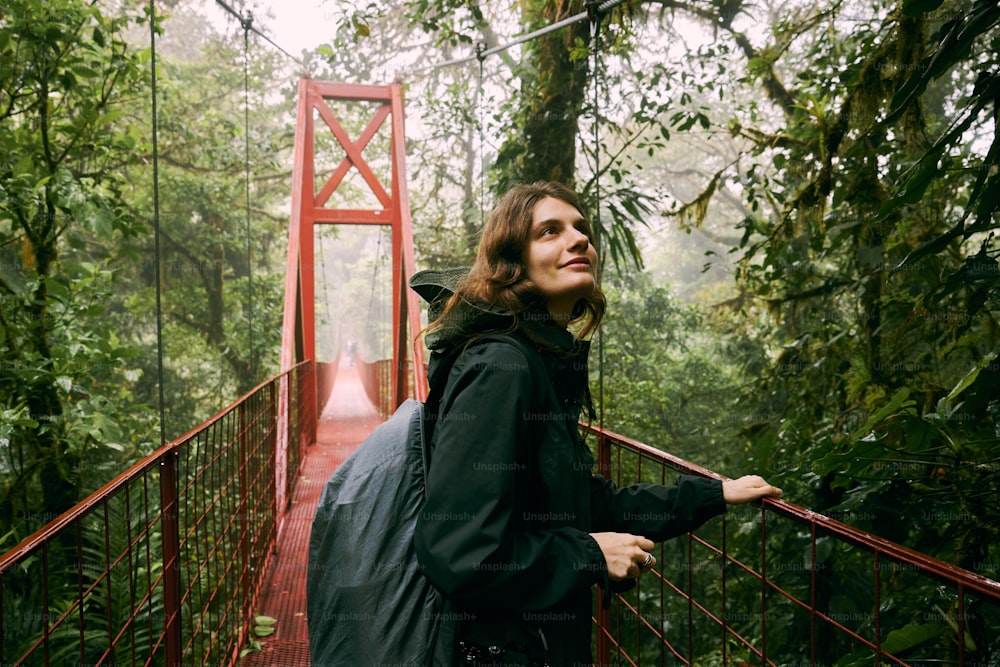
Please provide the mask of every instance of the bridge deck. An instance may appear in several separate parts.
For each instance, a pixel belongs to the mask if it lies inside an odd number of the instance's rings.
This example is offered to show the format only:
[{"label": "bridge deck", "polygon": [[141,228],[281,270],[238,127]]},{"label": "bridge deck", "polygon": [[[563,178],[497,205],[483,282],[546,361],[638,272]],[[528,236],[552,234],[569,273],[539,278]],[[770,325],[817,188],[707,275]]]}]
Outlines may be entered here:
[{"label": "bridge deck", "polygon": [[312,520],[323,486],[336,467],[345,460],[380,421],[375,409],[367,398],[357,369],[342,358],[331,396],[317,426],[317,444],[307,450],[289,511],[277,542],[277,548],[256,613],[277,618],[276,632],[272,636],[259,640],[263,651],[249,655],[240,662],[241,666],[296,667],[310,665],[306,610],[306,577],[308,561],[308,544]]}]

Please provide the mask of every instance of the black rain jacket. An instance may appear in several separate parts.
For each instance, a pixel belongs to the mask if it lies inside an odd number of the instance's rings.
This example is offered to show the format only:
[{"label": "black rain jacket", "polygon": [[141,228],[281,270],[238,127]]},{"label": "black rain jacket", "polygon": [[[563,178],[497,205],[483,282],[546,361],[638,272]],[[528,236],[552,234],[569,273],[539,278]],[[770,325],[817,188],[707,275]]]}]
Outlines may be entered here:
[{"label": "black rain jacket", "polygon": [[459,318],[463,328],[428,337],[430,385],[446,382],[433,434],[425,504],[417,520],[414,542],[419,564],[429,580],[449,600],[449,617],[457,623],[457,641],[509,650],[520,649],[554,667],[591,665],[592,606],[593,584],[609,585],[604,554],[589,533],[611,531],[634,533],[659,542],[689,532],[725,510],[720,481],[682,475],[676,486],[638,484],[621,489],[593,472],[595,460],[579,435],[578,418],[588,399],[587,345],[541,316],[523,322],[515,334],[539,353],[541,366],[510,341],[477,339],[477,333],[512,325],[511,317],[470,309]]}]

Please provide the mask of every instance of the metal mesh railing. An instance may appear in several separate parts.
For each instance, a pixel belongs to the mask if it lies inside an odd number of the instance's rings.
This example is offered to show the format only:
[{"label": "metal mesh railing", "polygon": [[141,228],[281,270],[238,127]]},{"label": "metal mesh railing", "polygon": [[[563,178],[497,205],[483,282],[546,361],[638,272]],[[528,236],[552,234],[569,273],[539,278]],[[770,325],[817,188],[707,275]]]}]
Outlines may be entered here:
[{"label": "metal mesh railing", "polygon": [[303,386],[311,376],[309,363],[268,381],[190,433],[154,452],[0,558],[0,665],[227,664],[235,659],[272,552],[278,525],[274,460],[279,442],[286,441],[289,448],[289,484],[294,478],[303,441],[301,419],[288,421],[297,437],[278,438],[277,395],[283,377],[292,384],[290,411],[297,415],[316,408],[299,404]]},{"label": "metal mesh railing", "polygon": [[[789,503],[767,500],[758,508],[738,507],[692,534],[657,546],[655,571],[643,576],[636,589],[614,596],[610,610],[596,607],[595,650],[599,665],[745,665],[861,667],[875,665],[1000,665],[1000,584]],[[718,475],[645,445],[587,425],[583,429],[595,435],[600,472],[623,487],[636,482],[674,483],[677,474]]]},{"label": "metal mesh railing", "polygon": [[313,362],[306,361],[297,365],[289,372],[288,377],[291,383],[288,428],[287,466],[285,472],[285,502],[291,502],[298,471],[305,455],[306,448],[316,442],[316,425],[319,414],[317,390],[318,379]]},{"label": "metal mesh railing", "polygon": [[[394,372],[392,359],[383,359],[372,362],[367,362],[358,357],[359,372],[366,394],[382,419],[388,419],[397,407],[394,403],[392,388]],[[407,359],[405,378],[409,381],[403,391],[404,397],[415,397],[413,382],[413,363]]]},{"label": "metal mesh railing", "polygon": [[[307,362],[261,386],[184,437],[158,450],[0,558],[0,665],[127,664],[234,664],[273,551],[278,528],[277,484],[292,488],[304,447],[313,442],[316,411],[311,363]],[[737,508],[693,534],[657,546],[657,568],[630,591],[614,597],[610,609],[598,611],[595,633],[596,654],[601,665],[807,665],[849,667],[864,665],[995,665],[1000,663],[1000,584],[860,531],[832,519],[785,502],[764,501],[760,509]],[[600,471],[621,486],[641,481],[671,484],[678,473],[717,476],[711,472],[614,433],[588,427],[596,437]],[[288,436],[279,438],[278,398],[283,382],[289,383]],[[284,440],[288,464],[284,478],[276,479],[274,461]]]}]

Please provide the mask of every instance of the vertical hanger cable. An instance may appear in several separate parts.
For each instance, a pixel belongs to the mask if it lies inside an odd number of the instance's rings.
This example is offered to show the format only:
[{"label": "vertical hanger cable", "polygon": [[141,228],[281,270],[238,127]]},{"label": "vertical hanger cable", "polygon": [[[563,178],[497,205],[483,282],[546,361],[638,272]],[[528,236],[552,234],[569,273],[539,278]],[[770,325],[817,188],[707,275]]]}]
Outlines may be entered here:
[{"label": "vertical hanger cable", "polygon": [[253,330],[253,261],[251,235],[251,197],[249,101],[249,35],[252,24],[252,16],[248,14],[245,19],[241,19],[241,23],[244,29],[244,125],[245,148],[244,165],[245,187],[245,225],[247,268],[247,317],[248,353],[249,371],[251,375],[249,384],[253,384],[256,369]]},{"label": "vertical hanger cable", "polygon": [[[599,6],[591,15],[591,54],[593,58],[592,72],[593,88],[593,101],[594,185],[595,209],[594,213],[596,226],[601,229],[600,152],[600,90],[601,74],[599,54],[600,24],[602,17]],[[597,332],[598,354],[598,367],[599,423],[600,429],[604,428],[605,401],[604,338],[603,328],[599,328]],[[602,242],[598,264],[598,270],[603,274],[606,258],[606,253]]]},{"label": "vertical hanger cable", "polygon": [[477,45],[476,50],[479,67],[478,95],[479,131],[480,181],[480,206],[481,226],[485,226],[486,195],[485,190],[486,163],[485,150],[485,123],[484,80],[484,67],[486,44],[480,41]]},{"label": "vertical hanger cable", "polygon": [[151,110],[152,120],[153,217],[154,243],[157,358],[160,445],[166,443],[165,419],[162,298],[159,196],[157,87],[156,26],[155,0],[150,0],[149,5],[150,27]]}]

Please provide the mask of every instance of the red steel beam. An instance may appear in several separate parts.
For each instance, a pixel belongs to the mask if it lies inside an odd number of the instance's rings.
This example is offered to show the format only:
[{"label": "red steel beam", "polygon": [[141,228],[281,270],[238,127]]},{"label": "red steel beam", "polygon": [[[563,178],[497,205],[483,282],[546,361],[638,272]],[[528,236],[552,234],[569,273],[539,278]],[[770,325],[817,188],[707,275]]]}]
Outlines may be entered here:
[{"label": "red steel beam", "polygon": [[[299,100],[292,188],[292,208],[289,236],[281,367],[283,371],[303,360],[315,360],[315,284],[314,225],[319,224],[385,225],[391,227],[393,304],[392,381],[391,394],[394,408],[409,394],[408,370],[411,363],[415,374],[411,392],[419,399],[427,398],[423,348],[415,339],[420,327],[420,312],[417,297],[406,285],[415,268],[409,201],[405,171],[404,111],[401,84],[380,86],[324,82],[302,79],[299,83]],[[328,204],[351,168],[356,169],[382,208],[366,209],[340,208]],[[329,131],[346,154],[317,192],[315,188],[317,125]],[[351,138],[329,104],[330,100],[380,104],[357,139]],[[387,186],[370,166],[363,153],[380,129],[390,120],[391,181]]]}]

